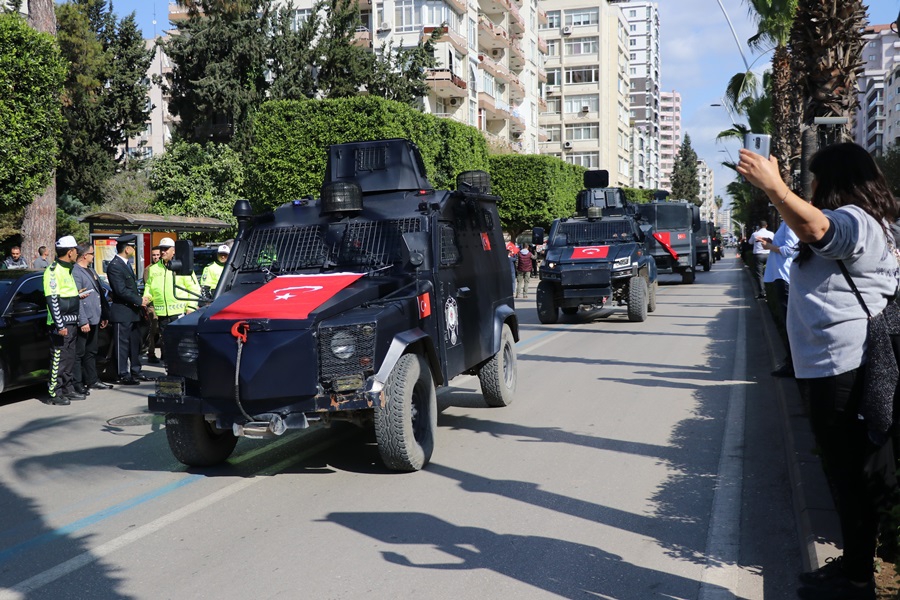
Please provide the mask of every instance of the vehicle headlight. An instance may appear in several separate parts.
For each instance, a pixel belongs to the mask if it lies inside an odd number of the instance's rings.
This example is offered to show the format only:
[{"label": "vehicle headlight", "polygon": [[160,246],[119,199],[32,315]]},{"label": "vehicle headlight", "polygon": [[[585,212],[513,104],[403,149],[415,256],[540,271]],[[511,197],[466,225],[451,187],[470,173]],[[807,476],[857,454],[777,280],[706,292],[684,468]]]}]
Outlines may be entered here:
[{"label": "vehicle headlight", "polygon": [[552,269],[556,268],[557,264],[558,263],[552,262],[546,262],[545,264],[546,268],[551,269]]},{"label": "vehicle headlight", "polygon": [[186,337],[178,342],[177,349],[177,353],[180,360],[186,363],[193,363],[197,361],[199,354],[199,347],[196,341],[193,337]]},{"label": "vehicle headlight", "polygon": [[631,256],[615,259],[613,266],[614,270],[615,269],[631,267]]},{"label": "vehicle headlight", "polygon": [[354,336],[345,331],[340,331],[333,336],[330,343],[330,347],[333,354],[340,359],[345,360],[353,356],[356,351],[356,340]]}]

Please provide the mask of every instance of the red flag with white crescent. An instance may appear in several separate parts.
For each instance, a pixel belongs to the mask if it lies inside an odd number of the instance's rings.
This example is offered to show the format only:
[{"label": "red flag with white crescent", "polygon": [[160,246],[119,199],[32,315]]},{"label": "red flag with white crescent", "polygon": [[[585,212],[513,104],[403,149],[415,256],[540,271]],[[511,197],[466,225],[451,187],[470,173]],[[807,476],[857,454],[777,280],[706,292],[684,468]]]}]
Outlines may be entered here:
[{"label": "red flag with white crescent", "polygon": [[319,307],[342,290],[363,276],[363,273],[336,273],[332,274],[300,275],[283,275],[276,278],[232,303],[211,317],[212,320],[263,319],[306,319],[312,311]]},{"label": "red flag with white crescent", "polygon": [[590,259],[605,258],[608,256],[609,246],[587,246],[583,247],[574,247],[571,257],[573,259]]},{"label": "red flag with white crescent", "polygon": [[678,255],[676,251],[671,247],[670,243],[670,236],[669,232],[653,232],[653,236],[663,247],[672,257],[676,262],[678,259]]}]

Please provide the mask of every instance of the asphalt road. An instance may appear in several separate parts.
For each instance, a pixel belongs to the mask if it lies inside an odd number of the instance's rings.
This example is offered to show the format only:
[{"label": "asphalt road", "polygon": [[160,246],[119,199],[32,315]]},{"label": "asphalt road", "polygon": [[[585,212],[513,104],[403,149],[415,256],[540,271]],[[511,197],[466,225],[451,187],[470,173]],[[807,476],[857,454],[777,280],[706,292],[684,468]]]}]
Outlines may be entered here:
[{"label": "asphalt road", "polygon": [[350,427],[309,430],[266,442],[241,440],[228,464],[212,470],[189,470],[175,461],[168,450],[162,418],[143,412],[150,385],[97,393],[68,407],[46,406],[31,398],[35,389],[0,395],[0,599],[301,598],[329,599],[590,598],[643,599],[793,598],[801,551],[792,514],[776,391],[768,374],[775,364],[760,324],[761,311],[736,260],[728,257],[688,286],[677,277],[661,276],[657,310],[643,323],[628,323],[624,308],[566,317],[553,327],[538,324],[533,298],[519,303],[518,396],[509,408],[487,408],[481,399],[476,378],[459,377],[440,393],[439,433],[431,465],[419,473],[395,474],[382,468],[372,435]]}]

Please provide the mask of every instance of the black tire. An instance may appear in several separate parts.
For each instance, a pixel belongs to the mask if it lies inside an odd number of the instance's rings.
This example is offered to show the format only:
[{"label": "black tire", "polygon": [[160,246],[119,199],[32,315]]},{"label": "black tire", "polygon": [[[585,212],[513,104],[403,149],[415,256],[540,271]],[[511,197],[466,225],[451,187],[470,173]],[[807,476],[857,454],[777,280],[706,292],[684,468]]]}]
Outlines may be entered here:
[{"label": "black tire", "polygon": [[383,462],[389,469],[408,472],[420,470],[429,462],[434,448],[434,438],[437,425],[437,407],[436,394],[430,369],[424,359],[418,354],[403,354],[394,367],[385,385],[384,391],[385,407],[376,407],[374,413],[374,423],[377,445]]},{"label": "black tire", "polygon": [[706,272],[710,271],[711,267],[710,261],[708,259],[704,261],[703,266],[703,270]]},{"label": "black tire", "polygon": [[508,325],[504,324],[502,330],[500,347],[497,353],[479,369],[478,376],[485,401],[490,407],[502,407],[507,406],[513,402],[517,383],[517,358],[514,338]]},{"label": "black tire", "polygon": [[541,281],[537,287],[536,302],[539,321],[543,324],[554,324],[558,322],[559,314],[559,309],[555,298],[554,289],[554,285],[545,281]]},{"label": "black tire", "polygon": [[627,313],[629,321],[634,322],[642,322],[646,320],[648,311],[648,292],[646,280],[642,277],[632,277],[628,284],[628,290]]},{"label": "black tire", "polygon": [[6,370],[5,366],[1,360],[0,363],[0,394],[5,390],[6,382]]},{"label": "black tire", "polygon": [[564,307],[561,309],[564,315],[573,315],[577,314],[579,307]]},{"label": "black tire", "polygon": [[202,415],[168,413],[165,418],[167,439],[171,450],[176,459],[186,465],[196,467],[208,467],[222,463],[232,454],[237,442],[237,438],[231,431],[215,429]]},{"label": "black tire", "polygon": [[682,272],[682,283],[687,284],[693,284],[695,280],[695,273],[693,269]]},{"label": "black tire", "polygon": [[648,312],[655,312],[657,305],[657,300],[658,282],[654,281],[649,287],[648,301],[647,308]]}]

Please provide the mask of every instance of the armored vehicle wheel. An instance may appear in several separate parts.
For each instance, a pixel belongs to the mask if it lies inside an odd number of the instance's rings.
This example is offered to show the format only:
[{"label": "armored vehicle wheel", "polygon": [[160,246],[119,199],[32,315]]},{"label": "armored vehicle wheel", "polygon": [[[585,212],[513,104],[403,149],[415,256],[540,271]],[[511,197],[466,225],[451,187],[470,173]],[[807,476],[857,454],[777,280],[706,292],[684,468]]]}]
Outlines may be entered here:
[{"label": "armored vehicle wheel", "polygon": [[563,307],[562,310],[563,314],[568,315],[573,315],[577,314],[578,310],[578,307]]},{"label": "armored vehicle wheel", "polygon": [[709,259],[708,259],[704,261],[703,266],[703,270],[706,272],[710,271],[711,268],[711,264]]},{"label": "armored vehicle wheel", "polygon": [[655,312],[657,305],[657,298],[656,298],[658,287],[658,282],[654,281],[653,283],[649,285],[649,296],[647,308],[648,312]]},{"label": "armored vehicle wheel", "polygon": [[230,431],[217,429],[204,419],[203,415],[175,414],[171,413],[166,415],[165,428],[168,441],[171,450],[176,459],[188,466],[201,467],[213,466],[223,462],[232,454],[237,442],[237,437]]},{"label": "armored vehicle wheel", "polygon": [[514,339],[509,326],[504,324],[502,329],[500,350],[479,369],[478,375],[485,401],[489,406],[496,407],[507,406],[513,402],[517,380],[517,359]]},{"label": "armored vehicle wheel", "polygon": [[430,370],[424,359],[418,354],[405,354],[398,360],[384,387],[385,407],[375,407],[374,423],[377,445],[383,462],[389,469],[401,471],[418,471],[430,460],[434,446],[434,436],[437,425],[437,407],[436,394]]},{"label": "armored vehicle wheel", "polygon": [[646,320],[648,311],[648,290],[646,280],[642,277],[632,277],[628,284],[628,290],[627,313],[629,321],[636,322],[642,322]]},{"label": "armored vehicle wheel", "polygon": [[553,284],[545,281],[541,281],[538,286],[536,299],[537,309],[539,319],[542,324],[553,324],[557,323],[559,309],[554,296],[554,288]]},{"label": "armored vehicle wheel", "polygon": [[693,284],[695,280],[695,273],[692,269],[688,270],[682,272],[682,283],[687,284]]}]

